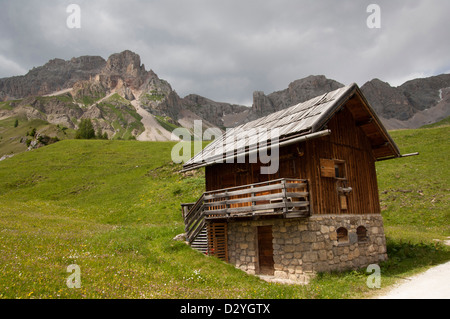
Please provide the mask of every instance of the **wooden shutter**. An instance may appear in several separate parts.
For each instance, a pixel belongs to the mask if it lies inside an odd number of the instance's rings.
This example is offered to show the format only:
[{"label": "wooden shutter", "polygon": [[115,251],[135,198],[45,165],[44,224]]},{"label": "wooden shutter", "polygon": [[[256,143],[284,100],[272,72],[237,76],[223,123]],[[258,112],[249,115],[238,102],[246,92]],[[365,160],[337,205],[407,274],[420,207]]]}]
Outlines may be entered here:
[{"label": "wooden shutter", "polygon": [[335,177],[335,161],[331,159],[320,159],[320,164],[321,176],[324,177],[331,177],[331,178]]}]

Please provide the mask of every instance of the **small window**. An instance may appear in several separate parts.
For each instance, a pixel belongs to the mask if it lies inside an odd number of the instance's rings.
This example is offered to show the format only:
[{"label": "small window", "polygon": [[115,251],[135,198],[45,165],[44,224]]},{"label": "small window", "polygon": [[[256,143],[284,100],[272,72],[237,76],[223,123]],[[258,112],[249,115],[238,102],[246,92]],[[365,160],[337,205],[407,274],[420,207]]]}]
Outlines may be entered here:
[{"label": "small window", "polygon": [[344,243],[348,242],[348,232],[346,228],[342,227],[341,227],[337,229],[337,241],[340,243]]},{"label": "small window", "polygon": [[345,169],[345,162],[341,161],[335,161],[335,165],[334,163],[335,169],[335,178],[344,179],[346,178]]},{"label": "small window", "polygon": [[329,177],[337,179],[346,179],[345,161],[341,160],[333,159],[320,159],[320,163],[321,175],[323,177]]},{"label": "small window", "polygon": [[359,226],[356,231],[357,233],[358,242],[366,242],[368,238],[367,235],[367,229],[363,226]]}]

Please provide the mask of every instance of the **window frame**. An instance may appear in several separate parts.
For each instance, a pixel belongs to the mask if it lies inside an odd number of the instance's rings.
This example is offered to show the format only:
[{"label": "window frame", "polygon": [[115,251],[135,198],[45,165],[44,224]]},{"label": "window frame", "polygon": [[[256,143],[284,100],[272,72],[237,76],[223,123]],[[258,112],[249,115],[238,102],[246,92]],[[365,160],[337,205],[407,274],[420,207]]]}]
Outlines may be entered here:
[{"label": "window frame", "polygon": [[[368,242],[368,231],[366,227],[362,225],[361,225],[356,228],[357,240],[358,243],[364,243]],[[362,235],[359,230],[360,230],[363,229],[364,233]]]},{"label": "window frame", "polygon": [[[328,159],[320,158],[320,165],[321,177],[332,178],[336,179],[337,180],[347,180],[347,175],[346,162],[345,160],[337,159]],[[338,177],[336,173],[336,172],[338,172]]]},{"label": "window frame", "polygon": [[[338,244],[348,244],[349,242],[349,240],[348,229],[344,227],[340,227],[336,229],[337,239]],[[346,232],[342,234],[342,231]]]}]

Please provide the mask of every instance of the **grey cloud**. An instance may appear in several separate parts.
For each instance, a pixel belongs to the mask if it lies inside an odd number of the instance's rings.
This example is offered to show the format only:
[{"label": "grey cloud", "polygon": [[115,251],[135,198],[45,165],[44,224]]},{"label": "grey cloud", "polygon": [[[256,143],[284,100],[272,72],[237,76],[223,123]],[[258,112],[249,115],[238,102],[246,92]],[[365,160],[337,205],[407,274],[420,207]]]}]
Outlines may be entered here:
[{"label": "grey cloud", "polygon": [[[450,69],[448,33],[450,23],[446,15],[450,10],[450,2],[446,0],[421,0],[375,1],[381,7],[381,29],[368,29],[366,23],[368,5],[374,1],[326,0],[239,1],[191,0],[139,1],[98,0],[44,1],[8,1],[3,1],[0,16],[0,60],[0,77],[9,76],[16,72],[40,65],[55,57],[67,59],[81,55],[100,55],[106,58],[113,53],[129,49],[139,54],[147,69],[152,69],[162,78],[166,79],[181,96],[191,93],[196,93],[216,100],[237,103],[251,103],[252,92],[259,89],[268,92],[285,88],[291,81],[313,74],[323,74],[345,84],[356,82],[361,85],[375,77],[396,83],[420,74],[427,76]],[[65,24],[67,16],[65,9],[69,3],[78,3],[82,10],[82,29],[70,31]]]}]

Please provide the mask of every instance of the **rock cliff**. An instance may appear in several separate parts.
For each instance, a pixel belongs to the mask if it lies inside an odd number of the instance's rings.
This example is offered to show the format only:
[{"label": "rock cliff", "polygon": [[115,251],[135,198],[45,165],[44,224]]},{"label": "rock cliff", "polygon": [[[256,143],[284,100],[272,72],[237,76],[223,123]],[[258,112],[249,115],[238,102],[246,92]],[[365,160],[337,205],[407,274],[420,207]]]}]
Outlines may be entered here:
[{"label": "rock cliff", "polygon": [[441,74],[441,75],[411,80],[397,87],[391,87],[389,84],[378,79],[374,79],[364,84],[361,89],[372,106],[388,128],[416,128],[426,124],[434,123],[446,117],[450,116],[450,105],[447,99],[447,95],[450,88],[450,74]]},{"label": "rock cliff", "polygon": [[290,83],[287,89],[275,92],[272,93],[266,96],[263,92],[259,91],[254,92],[252,109],[253,113],[263,116],[288,107],[308,100],[315,97],[334,90],[344,86],[344,85],[336,81],[329,79],[322,75],[316,76],[312,75],[305,78],[294,81]]},{"label": "rock cliff", "polygon": [[[343,86],[343,84],[322,75],[313,75],[291,82],[286,89],[267,94],[261,91],[254,91],[252,107],[219,102],[194,94],[181,98],[166,80],[160,79],[155,72],[146,69],[138,54],[128,50],[113,54],[106,60],[98,56],[84,56],[68,60],[54,59],[42,66],[34,68],[25,75],[0,79],[0,118],[24,115],[29,119],[37,118],[76,129],[80,118],[93,118],[95,128],[107,132],[109,137],[120,138],[133,136],[151,140],[168,139],[172,128],[182,126],[192,129],[194,120],[203,120],[204,128],[215,126],[223,129],[241,124],[312,98]],[[415,127],[435,122],[450,115],[450,73],[432,77],[409,81],[398,87],[393,87],[379,79],[374,79],[364,84],[361,89],[376,112],[389,129]],[[148,132],[162,132],[157,138]],[[148,125],[158,126],[150,129]]]},{"label": "rock cliff", "polygon": [[34,68],[27,73],[26,75],[0,79],[0,100],[14,99],[18,99],[30,96],[43,95],[72,87],[77,81],[88,80],[98,74],[105,66],[106,62],[102,57],[96,56],[83,56],[66,61],[61,59],[54,59],[42,66]]}]

